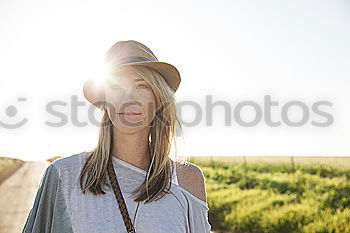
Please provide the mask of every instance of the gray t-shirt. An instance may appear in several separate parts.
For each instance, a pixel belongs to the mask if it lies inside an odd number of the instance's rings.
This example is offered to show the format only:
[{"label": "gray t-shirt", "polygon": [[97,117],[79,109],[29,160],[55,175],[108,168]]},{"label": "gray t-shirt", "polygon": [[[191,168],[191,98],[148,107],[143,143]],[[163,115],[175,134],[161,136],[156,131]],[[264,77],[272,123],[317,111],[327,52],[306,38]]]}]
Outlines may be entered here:
[{"label": "gray t-shirt", "polygon": [[[90,193],[82,194],[79,183],[79,175],[86,158],[86,151],[56,160],[48,166],[43,176],[31,210],[30,211],[22,233],[125,233],[127,232],[116,200],[112,189],[108,188],[106,194],[97,196]],[[134,225],[136,233],[209,233],[211,229],[211,225],[208,221],[208,204],[178,185],[176,172],[173,173],[170,190],[171,194],[164,195],[161,199],[148,204],[140,203]],[[130,197],[131,192],[145,181],[146,171],[113,156],[113,163],[118,180],[131,220],[133,221],[137,205]]]}]

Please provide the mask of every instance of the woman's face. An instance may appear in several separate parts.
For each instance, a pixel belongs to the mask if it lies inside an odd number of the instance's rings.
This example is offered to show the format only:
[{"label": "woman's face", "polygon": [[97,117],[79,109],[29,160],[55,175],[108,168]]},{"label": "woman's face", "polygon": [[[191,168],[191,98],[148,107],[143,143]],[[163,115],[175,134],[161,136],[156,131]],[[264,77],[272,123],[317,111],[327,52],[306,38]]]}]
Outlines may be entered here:
[{"label": "woman's face", "polygon": [[154,118],[156,110],[155,105],[155,97],[150,85],[139,76],[132,67],[123,67],[117,75],[111,75],[107,80],[107,84],[105,92],[105,99],[109,117],[117,129],[126,133],[134,133],[148,127]]}]

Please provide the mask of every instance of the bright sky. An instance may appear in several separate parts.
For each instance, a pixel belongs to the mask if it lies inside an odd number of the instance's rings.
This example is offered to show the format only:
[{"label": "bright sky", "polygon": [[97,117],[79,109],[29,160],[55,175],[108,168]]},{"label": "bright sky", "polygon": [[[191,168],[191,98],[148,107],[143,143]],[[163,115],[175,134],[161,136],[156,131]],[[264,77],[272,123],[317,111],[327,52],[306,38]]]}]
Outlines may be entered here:
[{"label": "bright sky", "polygon": [[[182,81],[176,96],[177,102],[196,101],[202,111],[213,115],[213,125],[205,124],[209,116],[202,115],[200,123],[195,126],[183,127],[185,134],[178,138],[178,153],[189,155],[275,155],[350,156],[349,140],[350,136],[350,80],[350,5],[348,1],[235,1],[231,0],[219,1],[93,1],[35,0],[29,1],[5,0],[0,2],[0,75],[1,79],[0,94],[0,155],[30,160],[40,160],[59,155],[67,156],[93,148],[97,141],[98,127],[88,120],[87,115],[90,104],[83,96],[82,89],[85,79],[96,77],[102,67],[103,57],[108,48],[118,41],[132,39],[144,43],[155,53],[159,60],[175,65],[181,73]],[[242,101],[254,101],[264,110],[264,95],[270,95],[272,100],[280,103],[272,109],[272,121],[281,121],[281,127],[266,126],[264,119],[254,127],[245,127],[238,124],[233,115],[235,107]],[[311,112],[305,126],[291,127],[283,122],[281,116],[282,106],[291,101],[302,101]],[[333,105],[319,108],[333,116],[333,123],[326,127],[314,127],[310,121],[325,122],[326,118],[312,111],[312,104],[319,101],[330,101]],[[63,101],[66,105],[56,106],[55,110],[67,116],[67,123],[60,127],[49,127],[44,121],[57,122],[61,119],[49,113],[44,106],[51,101]],[[207,94],[211,96],[213,101],[226,101],[231,108],[231,125],[225,127],[225,112],[223,106],[217,106],[211,111],[205,103]],[[187,105],[181,112],[183,122],[189,122],[196,118],[194,109]],[[252,107],[242,108],[241,116],[244,121],[252,121],[256,115]],[[290,120],[299,121],[302,117],[302,111],[297,107],[289,109]],[[24,125],[15,129],[4,128],[3,124],[15,125],[25,118],[29,119]],[[72,111],[71,96],[86,104]],[[75,121],[87,122],[86,126],[78,126]]]}]

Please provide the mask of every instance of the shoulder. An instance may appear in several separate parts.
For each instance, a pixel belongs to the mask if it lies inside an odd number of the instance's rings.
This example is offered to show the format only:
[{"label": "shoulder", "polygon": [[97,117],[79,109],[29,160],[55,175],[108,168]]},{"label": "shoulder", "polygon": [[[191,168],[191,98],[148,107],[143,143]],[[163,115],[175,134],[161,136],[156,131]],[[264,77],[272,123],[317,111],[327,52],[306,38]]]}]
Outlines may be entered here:
[{"label": "shoulder", "polygon": [[82,159],[86,158],[85,157],[85,151],[83,152],[71,155],[57,159],[52,162],[52,166],[53,165],[58,169],[64,169],[65,167],[69,167],[76,166],[81,163]]},{"label": "shoulder", "polygon": [[59,174],[63,173],[67,174],[72,172],[74,171],[78,171],[80,166],[81,166],[83,161],[85,160],[85,156],[86,156],[85,152],[86,151],[82,152],[71,155],[54,160],[50,165],[51,166],[55,167]]},{"label": "shoulder", "polygon": [[179,186],[189,192],[196,197],[206,202],[206,192],[204,176],[202,171],[200,167],[192,163],[188,162],[183,163],[177,162],[176,163],[177,176],[178,178]]}]

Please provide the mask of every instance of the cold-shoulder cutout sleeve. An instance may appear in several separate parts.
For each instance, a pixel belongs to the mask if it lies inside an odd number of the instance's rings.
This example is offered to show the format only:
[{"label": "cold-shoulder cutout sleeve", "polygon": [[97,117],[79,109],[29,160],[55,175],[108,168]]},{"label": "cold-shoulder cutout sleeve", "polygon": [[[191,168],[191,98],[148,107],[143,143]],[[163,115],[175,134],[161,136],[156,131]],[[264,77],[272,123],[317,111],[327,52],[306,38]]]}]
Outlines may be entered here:
[{"label": "cold-shoulder cutout sleeve", "polygon": [[29,213],[26,221],[24,225],[22,233],[73,233],[69,217],[66,206],[65,200],[60,189],[61,187],[59,174],[58,170],[54,164],[50,164],[46,169],[41,179],[38,190],[35,197],[33,205]]},{"label": "cold-shoulder cutout sleeve", "polygon": [[209,208],[207,202],[204,201],[198,198],[189,192],[185,189],[181,187],[179,187],[180,189],[183,193],[188,203],[188,216],[190,233],[210,233],[211,229],[211,225],[209,222],[208,218],[208,214]]}]

